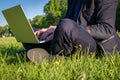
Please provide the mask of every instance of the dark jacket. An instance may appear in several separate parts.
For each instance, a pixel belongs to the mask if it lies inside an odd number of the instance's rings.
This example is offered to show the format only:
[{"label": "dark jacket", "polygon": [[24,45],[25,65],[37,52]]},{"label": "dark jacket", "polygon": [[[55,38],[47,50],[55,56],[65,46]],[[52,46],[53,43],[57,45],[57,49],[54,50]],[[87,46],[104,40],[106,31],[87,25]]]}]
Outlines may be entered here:
[{"label": "dark jacket", "polygon": [[[116,10],[118,1],[116,0],[68,0],[68,8],[67,13],[65,17],[65,18],[69,18],[77,22],[78,24],[83,26],[86,30],[89,29],[90,29],[90,34],[97,42],[101,44],[105,44],[105,42],[110,42],[106,44],[109,44],[114,43],[111,45],[106,45],[105,48],[106,48],[110,47],[108,48],[110,49],[117,45],[118,46],[120,46],[119,43],[119,39],[117,34],[116,33],[115,26],[116,14]],[[78,5],[79,5],[79,9],[77,17],[76,17],[75,13],[76,5],[78,9]],[[80,4],[78,4],[79,2]]]}]

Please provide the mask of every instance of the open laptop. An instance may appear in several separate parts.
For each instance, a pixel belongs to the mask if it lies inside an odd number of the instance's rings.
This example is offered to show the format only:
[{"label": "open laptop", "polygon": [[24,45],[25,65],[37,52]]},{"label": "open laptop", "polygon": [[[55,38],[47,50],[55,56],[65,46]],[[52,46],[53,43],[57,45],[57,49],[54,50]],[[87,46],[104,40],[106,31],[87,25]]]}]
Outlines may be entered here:
[{"label": "open laptop", "polygon": [[39,43],[43,43],[47,41],[50,41],[48,40],[39,41],[35,34],[34,33],[33,29],[30,23],[26,17],[22,8],[21,5],[18,5],[13,7],[2,11],[3,14],[6,19],[7,23],[8,21],[9,26],[11,29],[17,41],[24,43],[37,43],[35,44]]}]

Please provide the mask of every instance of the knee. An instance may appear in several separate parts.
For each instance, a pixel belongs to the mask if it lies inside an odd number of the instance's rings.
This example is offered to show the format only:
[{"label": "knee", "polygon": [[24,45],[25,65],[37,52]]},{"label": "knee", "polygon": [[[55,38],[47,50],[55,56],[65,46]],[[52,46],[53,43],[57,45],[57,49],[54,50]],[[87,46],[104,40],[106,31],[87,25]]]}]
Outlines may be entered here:
[{"label": "knee", "polygon": [[74,27],[74,21],[70,19],[62,19],[59,23],[57,27],[58,27],[60,31],[69,31],[73,29]]}]

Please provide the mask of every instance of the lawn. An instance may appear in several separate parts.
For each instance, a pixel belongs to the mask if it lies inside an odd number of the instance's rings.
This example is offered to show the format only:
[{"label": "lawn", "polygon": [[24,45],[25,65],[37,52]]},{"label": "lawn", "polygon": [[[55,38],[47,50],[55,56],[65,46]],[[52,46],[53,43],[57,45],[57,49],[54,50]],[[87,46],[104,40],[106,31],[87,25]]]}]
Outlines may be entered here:
[{"label": "lawn", "polygon": [[45,62],[44,60],[41,64],[34,64],[28,61],[24,55],[24,58],[21,57],[16,54],[17,51],[20,50],[24,49],[21,43],[18,43],[13,37],[11,38],[0,38],[0,80],[120,80],[120,56],[117,52],[111,57],[100,57],[96,58],[94,54],[89,55],[85,54],[84,56],[79,57],[76,51],[76,54],[71,57],[63,57],[60,59],[53,59],[49,62]]}]

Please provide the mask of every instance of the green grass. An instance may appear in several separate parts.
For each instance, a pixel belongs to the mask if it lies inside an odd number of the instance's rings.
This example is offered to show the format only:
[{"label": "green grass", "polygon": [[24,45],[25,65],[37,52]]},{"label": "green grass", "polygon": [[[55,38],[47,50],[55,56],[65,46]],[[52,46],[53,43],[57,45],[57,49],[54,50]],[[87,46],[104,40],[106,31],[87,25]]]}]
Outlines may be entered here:
[{"label": "green grass", "polygon": [[19,50],[24,49],[21,44],[22,43],[18,43],[14,38],[0,38],[0,80],[120,80],[120,55],[116,53],[111,57],[100,57],[96,58],[93,53],[93,55],[85,55],[77,59],[78,55],[77,54],[72,57],[73,58],[67,57],[63,57],[59,60],[60,59],[52,59],[49,63],[44,61],[43,63],[39,64],[34,64],[29,62],[26,58],[22,58],[16,55],[15,53]]}]

